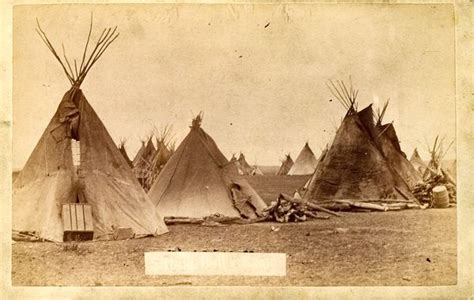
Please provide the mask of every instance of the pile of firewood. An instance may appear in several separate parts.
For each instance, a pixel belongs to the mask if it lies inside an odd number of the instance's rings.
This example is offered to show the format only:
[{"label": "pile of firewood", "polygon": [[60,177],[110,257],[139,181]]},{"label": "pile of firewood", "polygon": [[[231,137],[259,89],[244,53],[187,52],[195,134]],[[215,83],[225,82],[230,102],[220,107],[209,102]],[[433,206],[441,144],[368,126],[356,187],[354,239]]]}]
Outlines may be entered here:
[{"label": "pile of firewood", "polygon": [[448,171],[443,168],[441,162],[451,146],[454,142],[451,143],[446,150],[443,150],[443,142],[444,138],[439,139],[437,135],[432,148],[428,147],[428,151],[431,153],[431,158],[423,173],[423,182],[414,186],[412,192],[418,200],[419,202],[433,207],[434,205],[433,188],[441,185],[446,187],[449,195],[449,203],[456,203],[456,178]]},{"label": "pile of firewood", "polygon": [[302,200],[301,198],[297,198],[284,194],[280,194],[276,200],[271,202],[270,206],[265,209],[264,212],[267,217],[266,219],[270,221],[274,221],[282,223],[293,222],[302,222],[306,221],[311,218],[316,219],[328,219],[328,216],[323,216],[318,214],[317,211],[337,216],[342,216],[339,214],[324,208],[311,202]]},{"label": "pile of firewood", "polygon": [[449,195],[450,203],[456,203],[456,186],[451,182],[446,177],[441,174],[437,174],[439,175],[433,176],[424,182],[418,184],[414,186],[412,192],[419,202],[423,204],[428,204],[431,208],[433,205],[433,196],[432,189],[437,186],[441,185],[445,186],[447,190]]}]

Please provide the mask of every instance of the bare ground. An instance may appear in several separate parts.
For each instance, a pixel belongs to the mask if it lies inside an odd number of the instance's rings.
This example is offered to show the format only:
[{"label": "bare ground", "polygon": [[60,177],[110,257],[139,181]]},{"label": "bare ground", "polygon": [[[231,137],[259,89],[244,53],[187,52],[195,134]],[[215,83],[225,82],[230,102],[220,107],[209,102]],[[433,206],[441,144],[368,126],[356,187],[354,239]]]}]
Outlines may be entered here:
[{"label": "bare ground", "polygon": [[[183,285],[290,285],[313,286],[351,285],[456,285],[456,208],[449,209],[413,210],[379,213],[344,213],[344,217],[290,224],[262,223],[247,225],[233,225],[218,227],[208,227],[197,225],[169,225],[170,233],[159,237],[120,241],[94,242],[79,243],[77,250],[66,250],[65,244],[16,242],[12,247],[12,285],[40,286],[45,285],[89,286],[123,286],[127,285],[148,286]],[[256,252],[281,252],[287,254],[287,277],[240,277],[144,276],[144,252],[173,249],[177,247],[184,251],[237,251],[252,250]],[[257,190],[267,189],[262,197],[268,202],[280,191],[289,192],[305,181],[305,178],[276,177],[250,179]],[[337,228],[348,228],[346,233],[337,233]],[[279,226],[280,230],[274,233],[270,226]]]}]

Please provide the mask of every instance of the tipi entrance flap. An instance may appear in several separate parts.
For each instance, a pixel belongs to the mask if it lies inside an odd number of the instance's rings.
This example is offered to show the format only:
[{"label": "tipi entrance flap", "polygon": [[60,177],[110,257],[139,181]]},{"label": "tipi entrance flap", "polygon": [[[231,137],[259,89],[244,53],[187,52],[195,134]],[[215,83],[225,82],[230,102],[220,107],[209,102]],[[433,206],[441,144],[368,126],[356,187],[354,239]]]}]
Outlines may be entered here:
[{"label": "tipi entrance flap", "polygon": [[230,189],[235,185],[237,185],[241,195],[245,195],[247,198],[249,203],[252,207],[253,214],[252,214],[251,218],[261,215],[263,211],[267,206],[260,196],[256,192],[250,185],[246,179],[235,176],[232,176],[231,181],[229,188]]}]

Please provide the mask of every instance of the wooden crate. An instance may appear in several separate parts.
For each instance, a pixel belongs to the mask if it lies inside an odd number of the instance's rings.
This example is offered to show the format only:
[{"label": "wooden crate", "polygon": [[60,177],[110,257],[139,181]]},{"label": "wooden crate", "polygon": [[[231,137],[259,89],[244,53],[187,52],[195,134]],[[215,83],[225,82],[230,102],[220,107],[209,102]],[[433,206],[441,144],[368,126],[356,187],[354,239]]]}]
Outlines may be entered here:
[{"label": "wooden crate", "polygon": [[89,204],[77,203],[71,203],[69,204],[64,204],[62,208],[62,215],[64,234],[63,241],[76,241],[93,240],[93,230],[92,209]]}]

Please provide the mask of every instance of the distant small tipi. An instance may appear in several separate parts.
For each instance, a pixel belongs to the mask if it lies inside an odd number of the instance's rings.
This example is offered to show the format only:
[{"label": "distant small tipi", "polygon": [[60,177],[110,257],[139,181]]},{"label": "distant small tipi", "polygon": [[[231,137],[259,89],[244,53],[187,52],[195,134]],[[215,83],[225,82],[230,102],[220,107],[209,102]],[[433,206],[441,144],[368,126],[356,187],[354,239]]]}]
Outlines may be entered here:
[{"label": "distant small tipi", "polygon": [[422,159],[417,149],[418,148],[415,148],[411,157],[410,158],[410,162],[420,175],[423,175],[425,172],[427,166],[423,160]]},{"label": "distant small tipi", "polygon": [[317,159],[309,146],[307,141],[296,159],[294,163],[288,172],[288,175],[309,175],[313,173],[317,165]]},{"label": "distant small tipi", "polygon": [[294,163],[290,155],[291,154],[287,154],[284,160],[282,160],[282,163],[276,175],[287,175]]},{"label": "distant small tipi", "polygon": [[133,166],[132,162],[129,157],[125,148],[125,140],[121,140],[121,141],[118,146],[119,150],[123,156],[129,166],[132,168]]},{"label": "distant small tipi", "polygon": [[238,160],[240,167],[241,171],[245,174],[243,175],[252,175],[253,169],[248,162],[247,162],[245,157],[243,153],[241,152],[239,156]]}]

